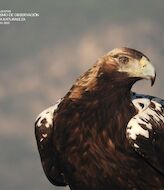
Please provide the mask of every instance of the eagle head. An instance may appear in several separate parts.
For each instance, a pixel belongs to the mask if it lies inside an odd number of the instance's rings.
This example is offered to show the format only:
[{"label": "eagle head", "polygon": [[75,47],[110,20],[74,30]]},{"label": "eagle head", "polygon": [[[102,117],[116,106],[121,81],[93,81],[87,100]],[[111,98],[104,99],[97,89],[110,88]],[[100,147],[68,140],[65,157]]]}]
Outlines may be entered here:
[{"label": "eagle head", "polygon": [[[103,60],[102,68],[103,72],[109,73],[115,73],[120,74],[117,76],[124,76],[125,79],[130,79],[134,82],[138,80],[143,79],[151,80],[151,85],[153,85],[155,81],[156,75],[154,66],[151,63],[148,57],[146,56],[142,53],[136,50],[129,48],[124,48],[126,47],[122,48],[118,48],[114,49],[104,56],[103,57],[104,62]],[[120,79],[123,80],[123,77]]]},{"label": "eagle head", "polygon": [[155,81],[156,76],[155,69],[150,62],[149,58],[142,53],[136,50],[129,48],[118,48],[114,49],[105,55],[98,59],[95,65],[91,68],[85,73],[77,79],[76,83],[73,86],[68,94],[70,98],[74,99],[78,99],[84,96],[89,93],[89,94],[94,93],[101,95],[103,91],[107,96],[110,94],[109,91],[112,92],[111,89],[116,88],[115,91],[121,90],[125,89],[125,92],[128,88],[128,92],[136,81],[143,79],[151,80],[151,85],[153,85]]}]

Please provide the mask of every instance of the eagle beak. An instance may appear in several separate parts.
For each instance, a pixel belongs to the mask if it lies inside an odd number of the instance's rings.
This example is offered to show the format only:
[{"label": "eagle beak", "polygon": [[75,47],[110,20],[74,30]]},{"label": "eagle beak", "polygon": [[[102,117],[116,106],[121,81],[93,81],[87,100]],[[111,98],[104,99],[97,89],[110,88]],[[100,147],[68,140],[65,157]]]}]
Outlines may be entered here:
[{"label": "eagle beak", "polygon": [[141,77],[148,80],[151,80],[151,86],[153,86],[155,82],[156,76],[155,68],[154,67],[147,58],[143,56],[140,61],[139,63],[141,68],[142,73]]},{"label": "eagle beak", "polygon": [[155,76],[153,77],[151,77],[151,86],[153,86],[155,82],[156,77],[156,73],[155,71]]}]

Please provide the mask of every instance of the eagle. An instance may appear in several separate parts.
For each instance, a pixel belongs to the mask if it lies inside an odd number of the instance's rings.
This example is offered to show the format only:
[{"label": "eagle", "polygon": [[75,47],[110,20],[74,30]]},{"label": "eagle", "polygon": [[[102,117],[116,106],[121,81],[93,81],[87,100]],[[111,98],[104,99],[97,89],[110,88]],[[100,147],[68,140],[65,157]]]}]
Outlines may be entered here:
[{"label": "eagle", "polygon": [[35,135],[43,169],[49,181],[56,186],[69,186],[71,190],[164,190],[164,100],[153,96],[135,93],[131,90],[134,83],[142,79],[146,79],[151,81],[151,85],[155,83],[156,74],[155,69],[146,55],[134,49],[124,47],[114,49],[98,59],[94,65],[86,72],[77,79],[67,94],[54,105],[42,112],[37,118],[35,124]]}]

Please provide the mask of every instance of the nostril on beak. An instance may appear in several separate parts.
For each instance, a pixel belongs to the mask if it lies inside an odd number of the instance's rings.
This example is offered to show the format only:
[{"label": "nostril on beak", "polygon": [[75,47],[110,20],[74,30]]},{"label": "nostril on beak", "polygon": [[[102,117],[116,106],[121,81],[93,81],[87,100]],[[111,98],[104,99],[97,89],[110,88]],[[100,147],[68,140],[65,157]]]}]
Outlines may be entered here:
[{"label": "nostril on beak", "polygon": [[146,64],[144,64],[143,67],[144,69],[146,66]]}]

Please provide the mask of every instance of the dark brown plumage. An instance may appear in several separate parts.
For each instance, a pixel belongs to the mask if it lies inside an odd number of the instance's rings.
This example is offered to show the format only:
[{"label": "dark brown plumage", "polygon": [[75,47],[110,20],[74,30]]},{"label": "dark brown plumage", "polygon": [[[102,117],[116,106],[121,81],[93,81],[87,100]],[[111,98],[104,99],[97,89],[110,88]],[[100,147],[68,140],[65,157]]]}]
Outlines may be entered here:
[{"label": "dark brown plumage", "polygon": [[[128,122],[137,115],[139,111],[132,101],[132,96],[131,87],[136,81],[144,78],[152,80],[152,84],[155,79],[155,74],[154,69],[150,63],[148,58],[140,52],[127,48],[115,49],[99,59],[95,65],[83,75],[79,78],[70,90],[61,101],[58,106],[48,110],[37,118],[35,131],[39,151],[44,171],[50,181],[54,184],[64,186],[68,184],[72,190],[106,190],[110,189],[115,190],[147,190],[164,189],[164,175],[163,170],[158,171],[158,167],[163,167],[164,163],[164,156],[159,145],[158,148],[161,154],[160,158],[156,158],[155,153],[151,156],[156,159],[149,163],[149,159],[145,161],[145,155],[150,155],[143,148],[136,151],[136,143],[143,145],[147,141],[146,137],[140,142],[140,135],[143,135],[141,129],[136,138],[132,127],[127,130]],[[164,126],[162,118],[161,121],[160,128],[162,128],[160,134],[164,137]],[[164,145],[164,140],[161,139],[158,144]],[[163,117],[164,113],[160,111],[161,117]],[[153,119],[155,127],[158,126]]]}]

